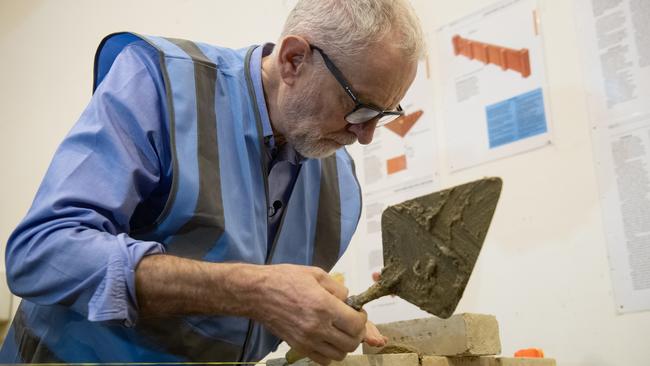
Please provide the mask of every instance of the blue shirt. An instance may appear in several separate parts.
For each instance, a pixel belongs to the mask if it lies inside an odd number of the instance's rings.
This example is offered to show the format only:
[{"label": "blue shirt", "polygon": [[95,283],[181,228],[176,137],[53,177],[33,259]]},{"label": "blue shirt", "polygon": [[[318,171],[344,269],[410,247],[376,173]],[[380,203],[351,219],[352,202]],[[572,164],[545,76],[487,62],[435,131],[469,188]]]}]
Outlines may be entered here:
[{"label": "blue shirt", "polygon": [[[37,304],[64,304],[93,321],[120,320],[129,327],[137,320],[137,303],[135,293],[135,269],[143,256],[165,252],[161,243],[133,239],[126,233],[152,222],[164,207],[171,184],[172,174],[171,154],[166,119],[162,106],[165,95],[162,78],[157,70],[158,56],[152,49],[138,46],[139,41],[127,47],[118,57],[78,121],[58,149],[27,215],[11,236],[7,245],[6,266],[12,292]],[[269,148],[270,160],[269,190],[272,200],[287,200],[299,169],[282,169],[276,174],[272,174],[277,162],[292,156],[291,147],[286,147],[288,153],[273,155],[272,131],[263,95],[261,76],[261,62],[263,47],[258,47],[254,52],[251,64],[255,90]],[[276,226],[271,222],[268,238],[275,237]]]},{"label": "blue shirt", "polygon": [[300,165],[304,158],[290,145],[286,143],[280,146],[276,145],[264,98],[261,75],[261,57],[269,55],[273,51],[274,44],[268,43],[262,47],[258,47],[252,55],[251,72],[261,117],[266,149],[265,154],[268,170],[269,198],[268,207],[269,224],[268,235],[268,251],[272,250],[274,240],[284,212],[300,169]]}]

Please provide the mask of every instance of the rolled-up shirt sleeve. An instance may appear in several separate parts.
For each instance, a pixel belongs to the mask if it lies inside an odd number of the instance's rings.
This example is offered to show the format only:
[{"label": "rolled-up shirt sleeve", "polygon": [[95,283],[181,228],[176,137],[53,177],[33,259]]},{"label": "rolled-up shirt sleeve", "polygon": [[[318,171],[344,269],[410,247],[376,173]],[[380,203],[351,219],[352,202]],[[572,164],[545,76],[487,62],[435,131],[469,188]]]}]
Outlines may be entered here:
[{"label": "rolled-up shirt sleeve", "polygon": [[6,263],[8,282],[13,293],[37,304],[68,306],[92,321],[119,320],[129,327],[137,320],[137,306],[135,284],[135,268],[144,256],[164,252],[164,246],[158,242],[137,240],[129,235],[134,212],[172,178],[162,79],[156,65],[156,52],[137,42],[127,47],[119,54],[106,78],[101,83],[78,121],[57,150],[27,215],[9,238],[6,251]]}]

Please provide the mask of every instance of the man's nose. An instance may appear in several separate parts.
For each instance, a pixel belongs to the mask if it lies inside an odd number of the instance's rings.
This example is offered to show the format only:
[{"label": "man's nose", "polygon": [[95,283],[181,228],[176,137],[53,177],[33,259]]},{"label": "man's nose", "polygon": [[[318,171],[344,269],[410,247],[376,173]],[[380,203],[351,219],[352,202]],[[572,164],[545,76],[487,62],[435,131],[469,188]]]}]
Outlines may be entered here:
[{"label": "man's nose", "polygon": [[356,135],[357,139],[360,143],[364,145],[368,144],[372,141],[374,133],[377,123],[377,118],[372,120],[364,123],[356,124],[351,125],[348,130]]}]

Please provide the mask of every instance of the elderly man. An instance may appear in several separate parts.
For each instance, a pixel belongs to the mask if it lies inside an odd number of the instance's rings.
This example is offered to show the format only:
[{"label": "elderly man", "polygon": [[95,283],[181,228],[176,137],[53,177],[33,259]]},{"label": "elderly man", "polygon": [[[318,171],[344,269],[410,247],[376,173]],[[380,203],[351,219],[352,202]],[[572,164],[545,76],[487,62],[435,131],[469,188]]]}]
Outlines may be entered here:
[{"label": "elderly man", "polygon": [[342,147],[355,142],[370,143],[376,127],[403,114],[399,104],[413,80],[423,40],[416,16],[405,0],[303,0],[291,12],[279,42],[238,51],[180,40],[121,33],[106,37],[96,54],[95,91],[87,109],[59,148],[27,216],[11,236],[6,253],[8,279],[12,291],[23,299],[0,354],[0,362],[121,362],[258,361],[283,341],[322,364],[341,359],[363,340],[379,346],[384,340],[361,313],[343,304],[348,290],[326,274],[346,249],[360,216],[360,192],[351,158]]}]

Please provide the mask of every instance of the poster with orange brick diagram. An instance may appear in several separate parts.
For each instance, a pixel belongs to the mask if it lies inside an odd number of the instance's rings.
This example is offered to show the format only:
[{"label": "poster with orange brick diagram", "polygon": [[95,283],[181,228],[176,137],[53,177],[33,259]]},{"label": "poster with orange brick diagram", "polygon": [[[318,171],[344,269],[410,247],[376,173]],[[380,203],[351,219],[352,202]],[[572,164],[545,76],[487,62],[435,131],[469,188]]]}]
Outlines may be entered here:
[{"label": "poster with orange brick diagram", "polygon": [[433,95],[431,88],[430,71],[425,60],[419,64],[418,72],[414,82],[401,104],[405,114],[381,128],[377,129],[372,143],[362,148],[364,174],[362,183],[365,191],[377,191],[391,189],[397,189],[405,185],[411,185],[415,179],[433,181],[433,176],[437,171],[437,161],[434,153],[436,142],[433,107]]},{"label": "poster with orange brick diagram", "polygon": [[437,33],[438,55],[440,66],[440,78],[443,85],[442,101],[444,116],[442,120],[444,124],[448,169],[455,171],[482,164],[494,160],[513,156],[552,144],[552,132],[547,94],[547,85],[543,44],[543,14],[538,10],[538,0],[505,0],[441,27]]},{"label": "poster with orange brick diagram", "polygon": [[[367,146],[354,145],[349,149],[357,165],[357,173],[363,188],[363,208],[360,222],[351,246],[355,251],[358,262],[354,269],[360,273],[372,273],[380,270],[383,265],[383,258],[381,248],[381,213],[387,206],[428,193],[435,191],[439,188],[438,177],[439,170],[436,129],[434,123],[434,106],[433,81],[430,67],[426,60],[419,63],[415,81],[400,104],[405,112],[403,116],[376,130],[373,142]],[[397,307],[405,317],[415,317],[423,315],[416,310],[404,310],[399,299],[388,297],[369,304],[364,307],[374,319],[387,320]],[[367,278],[359,278],[356,284],[359,288],[368,287]],[[358,237],[363,243],[353,243]]]}]

